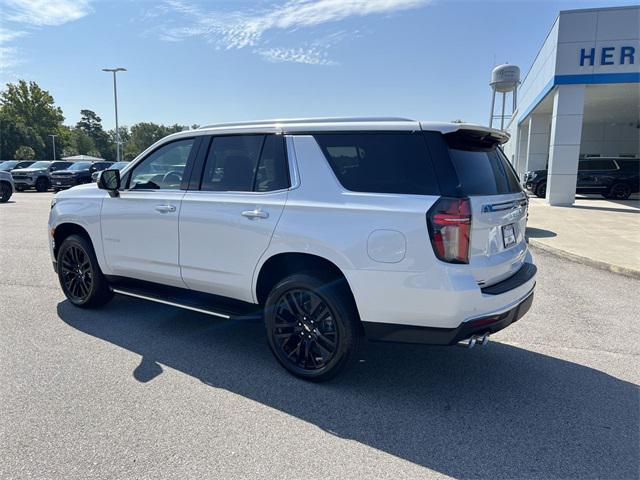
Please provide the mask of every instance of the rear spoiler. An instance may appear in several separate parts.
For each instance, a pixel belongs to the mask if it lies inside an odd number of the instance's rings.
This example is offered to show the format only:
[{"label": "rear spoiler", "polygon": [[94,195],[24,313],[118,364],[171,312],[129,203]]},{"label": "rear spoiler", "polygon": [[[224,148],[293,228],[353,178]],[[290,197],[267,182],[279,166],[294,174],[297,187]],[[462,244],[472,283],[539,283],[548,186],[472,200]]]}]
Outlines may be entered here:
[{"label": "rear spoiler", "polygon": [[420,122],[422,130],[436,130],[445,135],[458,132],[464,134],[498,145],[506,143],[510,138],[509,132],[502,130],[491,128],[480,125],[468,123],[456,123],[438,124],[427,122]]}]

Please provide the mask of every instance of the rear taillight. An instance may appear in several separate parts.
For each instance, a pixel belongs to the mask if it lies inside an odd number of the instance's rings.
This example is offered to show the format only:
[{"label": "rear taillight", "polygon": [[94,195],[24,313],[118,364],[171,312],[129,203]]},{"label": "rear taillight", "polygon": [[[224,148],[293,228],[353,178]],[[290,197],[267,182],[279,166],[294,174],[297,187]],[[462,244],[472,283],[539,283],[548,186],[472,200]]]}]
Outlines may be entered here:
[{"label": "rear taillight", "polygon": [[430,238],[435,254],[440,260],[451,263],[468,263],[469,257],[469,244],[471,224],[471,213],[470,202],[468,198],[442,198],[427,212],[427,220]]}]

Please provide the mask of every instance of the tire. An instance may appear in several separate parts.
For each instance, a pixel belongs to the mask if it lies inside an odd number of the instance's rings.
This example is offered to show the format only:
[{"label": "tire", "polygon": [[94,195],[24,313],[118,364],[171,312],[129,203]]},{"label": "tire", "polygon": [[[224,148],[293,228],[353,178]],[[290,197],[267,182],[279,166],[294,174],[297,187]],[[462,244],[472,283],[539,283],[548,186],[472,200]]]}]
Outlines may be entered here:
[{"label": "tire", "polygon": [[101,271],[92,244],[85,238],[78,235],[71,235],[62,242],[57,255],[57,266],[59,282],[66,297],[74,305],[83,308],[94,308],[104,305],[112,299],[114,294]]},{"label": "tire", "polygon": [[293,375],[303,379],[318,382],[328,380],[340,372],[356,358],[362,335],[360,322],[355,305],[344,283],[337,284],[318,275],[306,272],[288,276],[277,284],[271,291],[265,303],[264,319],[269,345],[278,362]]},{"label": "tire", "polygon": [[619,200],[625,200],[629,198],[632,192],[630,187],[625,183],[616,183],[611,186],[606,198],[614,199]]},{"label": "tire", "polygon": [[8,202],[12,195],[12,190],[11,185],[5,182],[1,182],[0,185],[0,203],[4,203]]},{"label": "tire", "polygon": [[49,188],[49,182],[47,178],[43,177],[39,177],[36,181],[35,186],[36,191],[39,192],[46,192]]},{"label": "tire", "polygon": [[546,182],[540,182],[535,188],[534,194],[539,198],[545,198],[546,194]]}]

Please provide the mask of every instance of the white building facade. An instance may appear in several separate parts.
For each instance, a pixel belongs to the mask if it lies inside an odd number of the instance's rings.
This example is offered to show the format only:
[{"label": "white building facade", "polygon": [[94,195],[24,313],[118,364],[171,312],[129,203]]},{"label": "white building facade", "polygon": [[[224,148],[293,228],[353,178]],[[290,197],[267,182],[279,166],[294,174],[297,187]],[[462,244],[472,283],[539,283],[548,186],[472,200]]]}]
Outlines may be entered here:
[{"label": "white building facade", "polygon": [[640,156],[640,6],[625,7],[564,11],[560,13],[519,89],[519,104],[507,127],[512,139],[505,145],[505,152],[521,177],[525,171],[548,169],[546,201],[552,205],[573,205],[575,198],[578,164],[580,156]]}]

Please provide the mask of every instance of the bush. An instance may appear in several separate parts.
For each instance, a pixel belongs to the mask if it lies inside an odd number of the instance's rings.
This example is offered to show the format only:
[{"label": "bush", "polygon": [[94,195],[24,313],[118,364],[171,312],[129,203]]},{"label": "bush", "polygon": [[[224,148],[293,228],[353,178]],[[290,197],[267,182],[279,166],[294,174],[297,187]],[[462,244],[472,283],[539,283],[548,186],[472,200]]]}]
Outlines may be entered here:
[{"label": "bush", "polygon": [[28,146],[20,146],[16,151],[14,155],[14,159],[17,160],[33,160],[35,157],[35,153],[34,149]]}]

